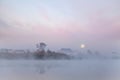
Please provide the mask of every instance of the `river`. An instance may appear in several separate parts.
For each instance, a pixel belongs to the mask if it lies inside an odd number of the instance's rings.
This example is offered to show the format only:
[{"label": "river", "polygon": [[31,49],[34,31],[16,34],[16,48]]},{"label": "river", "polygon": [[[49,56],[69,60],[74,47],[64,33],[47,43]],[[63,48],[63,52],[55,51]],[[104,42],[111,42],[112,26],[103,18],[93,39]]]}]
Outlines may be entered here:
[{"label": "river", "polygon": [[0,80],[120,80],[120,60],[0,60]]}]

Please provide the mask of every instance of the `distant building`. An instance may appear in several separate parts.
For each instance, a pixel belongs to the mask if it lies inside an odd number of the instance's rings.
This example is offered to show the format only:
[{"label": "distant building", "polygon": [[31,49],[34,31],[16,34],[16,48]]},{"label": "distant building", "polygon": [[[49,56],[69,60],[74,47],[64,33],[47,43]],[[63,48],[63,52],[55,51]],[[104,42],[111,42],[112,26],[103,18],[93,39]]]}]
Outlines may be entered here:
[{"label": "distant building", "polygon": [[72,54],[73,52],[73,50],[69,48],[61,48],[58,52],[64,53],[67,54]]},{"label": "distant building", "polygon": [[61,51],[72,52],[72,49],[68,48],[61,48]]},{"label": "distant building", "polygon": [[13,53],[13,50],[11,49],[0,49],[0,53]]},{"label": "distant building", "polygon": [[15,50],[14,53],[20,54],[24,53],[22,54],[26,53],[25,50]]}]

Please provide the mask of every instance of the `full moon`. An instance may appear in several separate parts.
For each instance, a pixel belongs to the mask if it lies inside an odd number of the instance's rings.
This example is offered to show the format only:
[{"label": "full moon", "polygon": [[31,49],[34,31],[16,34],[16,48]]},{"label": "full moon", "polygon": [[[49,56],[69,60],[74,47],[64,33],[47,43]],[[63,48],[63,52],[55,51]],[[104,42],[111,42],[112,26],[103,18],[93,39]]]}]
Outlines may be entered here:
[{"label": "full moon", "polygon": [[81,44],[80,47],[81,48],[85,48],[85,44]]}]

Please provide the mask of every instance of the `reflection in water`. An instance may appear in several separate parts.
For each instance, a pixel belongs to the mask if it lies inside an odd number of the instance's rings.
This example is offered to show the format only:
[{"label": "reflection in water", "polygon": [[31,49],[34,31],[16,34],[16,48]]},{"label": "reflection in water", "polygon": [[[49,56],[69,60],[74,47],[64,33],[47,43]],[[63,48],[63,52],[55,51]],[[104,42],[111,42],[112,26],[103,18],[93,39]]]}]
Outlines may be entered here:
[{"label": "reflection in water", "polygon": [[48,60],[43,61],[31,60],[24,60],[12,61],[2,60],[4,61],[0,61],[0,80],[118,80],[116,79],[120,80],[119,73],[120,75],[120,61],[112,61],[114,60],[108,61],[104,61],[86,60],[54,60],[46,61]]},{"label": "reflection in water", "polygon": [[35,70],[41,74],[43,74],[52,69],[54,69],[60,67],[60,65],[56,64],[51,64],[39,63],[41,64],[36,64],[33,66],[37,69]]}]

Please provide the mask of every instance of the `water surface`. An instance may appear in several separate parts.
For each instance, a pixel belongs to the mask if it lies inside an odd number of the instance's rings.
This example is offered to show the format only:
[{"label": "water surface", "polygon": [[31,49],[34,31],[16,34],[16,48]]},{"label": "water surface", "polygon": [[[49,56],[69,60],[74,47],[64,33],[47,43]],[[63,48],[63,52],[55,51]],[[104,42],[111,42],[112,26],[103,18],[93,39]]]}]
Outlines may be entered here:
[{"label": "water surface", "polygon": [[120,60],[0,60],[0,80],[120,80],[119,73],[120,75]]}]

